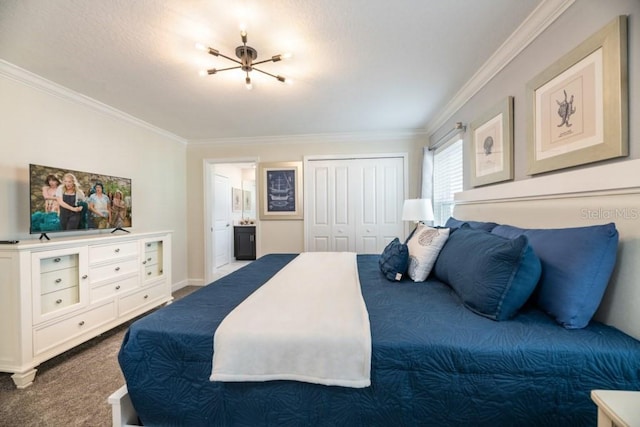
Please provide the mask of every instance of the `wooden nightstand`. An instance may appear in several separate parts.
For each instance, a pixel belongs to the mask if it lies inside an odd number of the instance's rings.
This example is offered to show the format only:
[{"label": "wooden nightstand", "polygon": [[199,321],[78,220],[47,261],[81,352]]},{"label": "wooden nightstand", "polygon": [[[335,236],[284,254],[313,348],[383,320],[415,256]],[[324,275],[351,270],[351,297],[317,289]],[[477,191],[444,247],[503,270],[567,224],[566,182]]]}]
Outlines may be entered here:
[{"label": "wooden nightstand", "polygon": [[599,390],[591,390],[591,397],[598,407],[598,418],[597,427],[629,427],[640,426],[640,391]]}]

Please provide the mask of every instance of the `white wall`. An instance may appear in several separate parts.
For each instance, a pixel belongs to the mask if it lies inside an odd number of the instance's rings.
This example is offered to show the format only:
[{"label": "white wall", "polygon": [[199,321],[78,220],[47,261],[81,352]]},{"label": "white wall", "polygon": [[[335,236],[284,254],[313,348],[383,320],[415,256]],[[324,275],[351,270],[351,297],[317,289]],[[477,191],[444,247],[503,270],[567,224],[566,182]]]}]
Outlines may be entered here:
[{"label": "white wall", "polygon": [[[32,163],[132,178],[133,231],[173,230],[172,284],[185,284],[187,279],[186,262],[187,233],[186,216],[186,145],[178,139],[51,83],[4,63],[0,63],[0,201],[0,239],[28,240],[39,237],[29,234],[29,180],[28,165]],[[59,235],[51,234],[53,240]]]}]

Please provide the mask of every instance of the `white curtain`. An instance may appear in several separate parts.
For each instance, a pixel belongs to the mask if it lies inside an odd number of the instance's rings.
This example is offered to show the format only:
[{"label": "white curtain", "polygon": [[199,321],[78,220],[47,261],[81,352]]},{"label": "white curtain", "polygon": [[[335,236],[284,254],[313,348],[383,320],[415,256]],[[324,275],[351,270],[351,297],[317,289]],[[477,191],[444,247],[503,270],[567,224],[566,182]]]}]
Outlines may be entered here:
[{"label": "white curtain", "polygon": [[431,200],[433,202],[433,152],[428,147],[424,147],[423,150],[422,173],[421,186],[421,191],[420,198],[427,199]]}]

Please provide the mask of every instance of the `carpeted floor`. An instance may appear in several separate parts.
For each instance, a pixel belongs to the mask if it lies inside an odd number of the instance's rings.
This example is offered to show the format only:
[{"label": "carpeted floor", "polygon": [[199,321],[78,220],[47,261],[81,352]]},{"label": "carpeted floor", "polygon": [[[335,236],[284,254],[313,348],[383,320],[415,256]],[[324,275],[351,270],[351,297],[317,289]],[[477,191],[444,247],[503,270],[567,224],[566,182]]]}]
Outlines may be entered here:
[{"label": "carpeted floor", "polygon": [[[0,373],[0,427],[57,426],[111,426],[111,408],[107,401],[108,396],[125,383],[116,358],[124,335],[131,321],[101,335],[40,365],[33,385],[21,390],[15,388],[10,374]],[[174,292],[174,298],[179,299],[199,288],[190,286]]]}]

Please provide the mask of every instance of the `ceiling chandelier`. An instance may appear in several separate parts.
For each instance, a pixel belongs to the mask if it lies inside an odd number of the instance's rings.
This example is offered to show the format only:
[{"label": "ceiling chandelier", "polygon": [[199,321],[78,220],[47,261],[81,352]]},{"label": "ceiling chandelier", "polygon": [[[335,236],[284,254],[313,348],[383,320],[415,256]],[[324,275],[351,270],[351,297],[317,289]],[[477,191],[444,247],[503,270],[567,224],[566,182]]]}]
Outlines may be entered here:
[{"label": "ceiling chandelier", "polygon": [[205,76],[215,74],[219,72],[230,70],[239,69],[246,73],[245,84],[248,90],[252,89],[252,81],[250,76],[250,72],[255,71],[271,76],[281,82],[291,83],[291,80],[279,75],[275,75],[254,66],[269,62],[277,62],[291,57],[291,53],[275,55],[268,59],[260,61],[254,62],[258,56],[257,49],[247,45],[247,32],[242,28],[240,35],[243,44],[235,48],[236,59],[221,53],[216,49],[197,43],[195,47],[214,56],[219,56],[231,61],[239,65],[231,67],[219,69],[213,68],[200,71],[200,75]]}]

